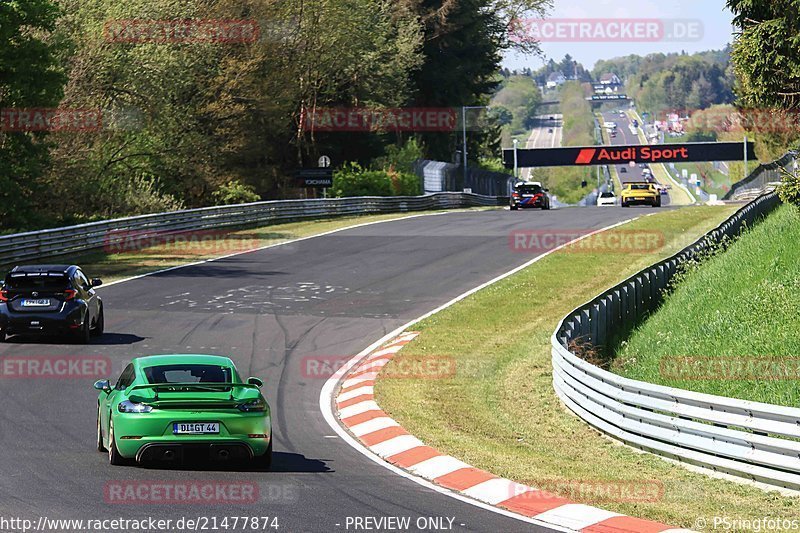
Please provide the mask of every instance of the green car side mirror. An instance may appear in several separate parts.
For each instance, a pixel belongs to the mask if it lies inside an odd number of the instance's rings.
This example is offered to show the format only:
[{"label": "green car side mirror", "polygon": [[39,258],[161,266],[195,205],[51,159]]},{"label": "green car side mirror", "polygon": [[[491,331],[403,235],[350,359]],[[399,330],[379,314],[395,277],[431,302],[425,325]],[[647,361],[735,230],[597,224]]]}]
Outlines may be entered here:
[{"label": "green car side mirror", "polygon": [[255,377],[252,377],[248,378],[247,383],[251,385],[254,385],[260,388],[263,386],[263,381],[260,379]]},{"label": "green car side mirror", "polygon": [[94,387],[96,390],[108,392],[111,390],[109,380],[99,380],[94,383]]}]

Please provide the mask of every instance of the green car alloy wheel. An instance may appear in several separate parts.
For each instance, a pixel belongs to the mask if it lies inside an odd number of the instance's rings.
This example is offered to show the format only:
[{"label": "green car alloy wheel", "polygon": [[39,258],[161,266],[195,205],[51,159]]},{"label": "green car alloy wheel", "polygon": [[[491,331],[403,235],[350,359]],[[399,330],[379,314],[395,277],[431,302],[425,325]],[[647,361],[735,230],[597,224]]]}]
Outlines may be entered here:
[{"label": "green car alloy wheel", "polygon": [[108,380],[97,381],[94,386],[99,390],[97,416],[97,450],[108,453],[110,464],[117,465],[138,462],[178,462],[188,457],[213,461],[251,461],[261,468],[270,469],[272,456],[272,432],[270,408],[260,390],[264,383],[258,378],[242,380],[232,361],[226,357],[207,355],[157,355],[134,359],[124,370],[113,388]]}]

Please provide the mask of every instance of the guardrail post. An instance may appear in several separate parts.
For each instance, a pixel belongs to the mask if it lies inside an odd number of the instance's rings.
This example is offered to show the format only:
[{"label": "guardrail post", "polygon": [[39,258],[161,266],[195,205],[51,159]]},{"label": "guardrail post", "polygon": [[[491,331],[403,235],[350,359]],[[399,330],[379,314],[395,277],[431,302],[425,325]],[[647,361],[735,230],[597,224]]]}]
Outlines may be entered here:
[{"label": "guardrail post", "polygon": [[597,318],[596,337],[592,339],[594,344],[599,347],[605,347],[607,340],[606,336],[608,321],[608,308],[606,299],[601,299],[596,306],[597,312]]},{"label": "guardrail post", "polygon": [[590,314],[588,308],[585,308],[580,311],[580,322],[579,327],[580,337],[585,341],[589,337],[590,333]]}]

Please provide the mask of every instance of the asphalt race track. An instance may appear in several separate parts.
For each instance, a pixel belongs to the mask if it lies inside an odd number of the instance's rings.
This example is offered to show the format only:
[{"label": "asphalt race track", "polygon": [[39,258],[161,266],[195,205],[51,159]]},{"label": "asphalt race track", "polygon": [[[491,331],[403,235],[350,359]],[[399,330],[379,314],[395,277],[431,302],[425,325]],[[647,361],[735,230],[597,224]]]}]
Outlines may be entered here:
[{"label": "asphalt race track", "polygon": [[[557,148],[561,146],[563,134],[563,116],[560,114],[553,114],[549,115],[540,115],[534,118],[531,128],[531,133],[526,143],[525,148]],[[521,168],[521,179],[526,180],[530,180],[531,168]],[[554,120],[549,120],[551,116]]]},{"label": "asphalt race track", "polygon": [[[630,130],[631,123],[627,116],[623,117],[620,113],[610,112],[602,113],[604,121],[615,122],[618,124],[616,137],[611,138],[611,145],[640,145],[641,141],[637,135],[633,134]],[[644,182],[643,169],[638,166],[631,167],[628,165],[617,165],[618,175],[623,184],[631,182]],[[662,205],[666,207],[671,204],[671,195],[662,196]],[[619,172],[624,167],[628,171],[624,173]]]},{"label": "asphalt race track", "polygon": [[[262,376],[275,421],[275,453],[272,473],[193,463],[175,468],[112,467],[95,446],[96,391],[92,389],[93,378],[53,379],[36,376],[13,378],[0,374],[0,517],[67,519],[157,518],[162,519],[238,516],[278,517],[279,531],[347,531],[348,517],[411,517],[412,528],[417,517],[451,517],[455,531],[532,531],[535,526],[457,500],[421,486],[377,465],[340,440],[319,413],[319,393],[329,374],[310,375],[309,356],[344,361],[390,331],[466,291],[532,259],[533,255],[511,250],[508,235],[514,230],[555,230],[598,229],[632,216],[631,211],[618,209],[574,208],[550,211],[511,212],[499,210],[426,216],[371,225],[200,265],[173,270],[99,289],[106,306],[106,334],[85,346],[13,337],[0,346],[0,362],[11,357],[105,356],[111,359],[113,381],[131,357],[158,353],[210,353],[232,356],[244,376]],[[108,486],[137,482],[250,482],[258,485],[257,503],[219,501],[212,504],[107,503]]]}]

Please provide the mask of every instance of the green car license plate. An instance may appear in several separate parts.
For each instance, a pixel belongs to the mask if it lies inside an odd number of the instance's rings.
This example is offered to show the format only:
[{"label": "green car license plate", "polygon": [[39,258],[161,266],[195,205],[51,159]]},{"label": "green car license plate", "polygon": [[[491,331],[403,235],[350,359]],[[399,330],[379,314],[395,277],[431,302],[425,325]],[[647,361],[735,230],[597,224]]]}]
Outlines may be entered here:
[{"label": "green car license plate", "polygon": [[207,434],[219,434],[219,423],[201,422],[195,422],[191,423],[173,423],[173,433],[177,435],[182,434],[198,435]]}]

